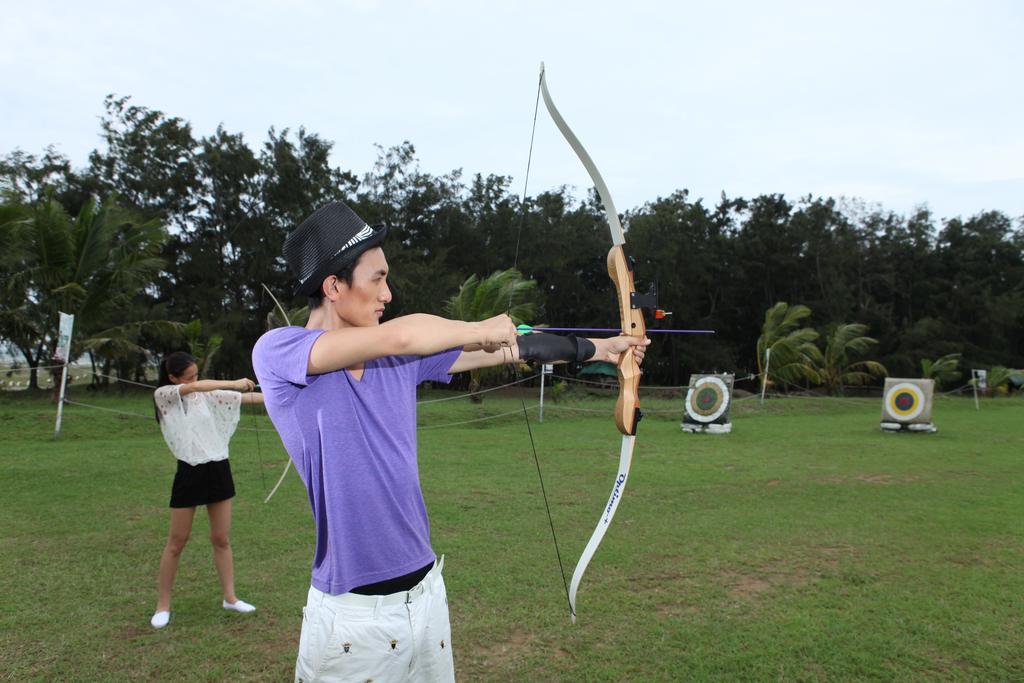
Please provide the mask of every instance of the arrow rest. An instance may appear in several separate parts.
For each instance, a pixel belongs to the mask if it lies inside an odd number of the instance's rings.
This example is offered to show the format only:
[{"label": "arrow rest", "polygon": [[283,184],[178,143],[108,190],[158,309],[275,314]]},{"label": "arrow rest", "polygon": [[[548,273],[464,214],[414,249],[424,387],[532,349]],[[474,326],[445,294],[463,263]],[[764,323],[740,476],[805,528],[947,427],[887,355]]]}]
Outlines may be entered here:
[{"label": "arrow rest", "polygon": [[[653,311],[657,320],[663,317],[664,312],[658,309],[658,295],[656,282],[652,282],[646,292],[641,294],[634,291],[630,293],[630,305],[631,309],[645,309]],[[630,254],[625,245],[620,245],[628,271],[635,276],[635,260]]]},{"label": "arrow rest", "polygon": [[642,294],[635,292],[630,292],[630,305],[632,309],[645,309],[655,311],[655,317],[658,318],[658,294],[656,284],[652,283],[646,293]]}]

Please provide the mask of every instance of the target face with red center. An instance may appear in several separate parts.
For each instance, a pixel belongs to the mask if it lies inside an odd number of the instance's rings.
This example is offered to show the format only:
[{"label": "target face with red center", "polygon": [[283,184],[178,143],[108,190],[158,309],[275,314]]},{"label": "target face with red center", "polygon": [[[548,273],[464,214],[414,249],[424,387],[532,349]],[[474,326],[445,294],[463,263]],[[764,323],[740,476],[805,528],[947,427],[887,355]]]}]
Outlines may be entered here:
[{"label": "target face with red center", "polygon": [[902,382],[892,386],[886,393],[885,404],[889,413],[898,420],[907,421],[917,418],[925,408],[926,402],[922,389],[917,385],[907,382]]},{"label": "target face with red center", "polygon": [[704,376],[693,382],[686,396],[686,411],[689,417],[697,422],[706,423],[713,422],[724,414],[728,408],[730,401],[730,392],[728,386],[719,376]]}]

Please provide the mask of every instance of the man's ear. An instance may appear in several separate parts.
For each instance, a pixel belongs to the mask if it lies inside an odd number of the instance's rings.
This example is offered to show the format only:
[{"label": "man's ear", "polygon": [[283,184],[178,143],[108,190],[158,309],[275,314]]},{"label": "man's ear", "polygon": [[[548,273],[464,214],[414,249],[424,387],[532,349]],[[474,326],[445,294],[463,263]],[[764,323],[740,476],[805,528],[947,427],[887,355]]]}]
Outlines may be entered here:
[{"label": "man's ear", "polygon": [[337,279],[333,274],[325,278],[321,284],[321,291],[325,300],[335,301],[338,295],[337,284]]},{"label": "man's ear", "polygon": [[344,289],[347,289],[347,283],[339,278],[335,275],[331,275],[325,278],[321,286],[324,294],[324,298],[333,302],[337,300],[342,294]]}]

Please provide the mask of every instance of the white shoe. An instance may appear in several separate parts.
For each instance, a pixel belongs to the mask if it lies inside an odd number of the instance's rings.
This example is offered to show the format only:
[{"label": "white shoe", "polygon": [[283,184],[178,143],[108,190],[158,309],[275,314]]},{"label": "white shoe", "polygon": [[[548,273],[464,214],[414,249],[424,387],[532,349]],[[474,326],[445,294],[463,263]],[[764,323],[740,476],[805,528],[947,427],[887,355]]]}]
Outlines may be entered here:
[{"label": "white shoe", "polygon": [[255,611],[256,607],[238,598],[235,603],[230,603],[225,600],[222,603],[223,609],[230,610],[242,613],[249,613]]},{"label": "white shoe", "polygon": [[170,611],[158,611],[151,617],[151,626],[158,629],[165,627],[169,623],[170,615]]}]

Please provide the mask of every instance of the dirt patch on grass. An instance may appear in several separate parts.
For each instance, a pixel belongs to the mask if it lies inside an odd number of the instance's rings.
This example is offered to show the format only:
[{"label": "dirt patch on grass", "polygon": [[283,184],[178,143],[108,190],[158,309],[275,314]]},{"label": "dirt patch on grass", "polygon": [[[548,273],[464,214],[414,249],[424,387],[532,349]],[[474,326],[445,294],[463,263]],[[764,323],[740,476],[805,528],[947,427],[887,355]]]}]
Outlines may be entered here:
[{"label": "dirt patch on grass", "polygon": [[132,625],[127,625],[121,629],[122,640],[128,640],[140,637],[152,635],[159,632],[151,626]]},{"label": "dirt patch on grass", "polygon": [[[694,575],[671,569],[660,567],[656,570],[651,570],[630,577],[632,589],[638,594],[651,599],[651,610],[661,617],[670,619],[689,614],[696,614],[703,611],[702,605],[691,601],[696,590]],[[652,555],[647,566],[653,567],[663,563],[679,563],[678,557]]]},{"label": "dirt patch on grass", "polygon": [[830,566],[834,567],[837,563],[839,558],[852,555],[853,551],[853,546],[823,546],[816,549],[830,562]]},{"label": "dirt patch on grass", "polygon": [[956,480],[979,477],[982,474],[976,470],[949,470],[942,473],[941,477],[944,479]]},{"label": "dirt patch on grass", "polygon": [[635,576],[631,579],[633,588],[637,593],[651,597],[654,601],[654,610],[663,617],[672,617],[700,611],[699,607],[686,601],[693,592],[693,586],[688,583],[687,576],[679,572],[669,571],[658,571]]},{"label": "dirt patch on grass", "polygon": [[730,597],[735,600],[754,600],[769,593],[778,588],[785,587],[796,587],[806,585],[811,582],[810,574],[800,568],[793,568],[787,572],[777,567],[745,571],[727,571],[719,575],[718,580],[727,590]]},{"label": "dirt patch on grass", "polygon": [[470,643],[462,642],[458,644],[460,648],[464,647],[467,651],[467,660],[476,662],[475,666],[482,666],[482,670],[496,670],[509,661],[520,659],[525,651],[538,648],[542,649],[552,657],[559,659],[569,658],[573,655],[562,647],[553,647],[551,643],[539,641],[536,634],[522,629],[514,629],[508,633],[505,639]]},{"label": "dirt patch on grass", "polygon": [[872,484],[885,485],[890,485],[895,482],[893,475],[885,474],[878,474],[876,475],[859,475],[855,477],[855,480],[860,482]]},{"label": "dirt patch on grass", "polygon": [[836,572],[839,568],[842,558],[851,554],[852,549],[844,546],[825,546],[816,548],[807,548],[796,550],[792,556],[767,563],[760,567],[741,570],[731,570],[720,573],[718,581],[725,587],[732,598],[738,600],[753,600],[782,588],[798,588],[812,585],[823,578]]},{"label": "dirt patch on grass", "polygon": [[654,608],[654,612],[660,617],[666,619],[671,619],[678,618],[684,615],[692,615],[701,613],[703,610],[699,605],[680,602],[674,603],[660,602]]},{"label": "dirt patch on grass", "polygon": [[835,475],[823,478],[818,480],[819,483],[834,484],[860,483],[865,484],[885,486],[900,484],[912,483],[920,480],[920,476],[910,475],[898,475],[881,473],[879,474],[865,474],[845,476],[841,475]]},{"label": "dirt patch on grass", "polygon": [[508,654],[518,652],[531,646],[536,640],[535,635],[524,630],[517,629],[510,632],[506,640],[496,640],[485,643],[476,643],[475,648],[477,657],[494,658],[499,657],[504,659]]},{"label": "dirt patch on grass", "polygon": [[773,579],[778,581],[779,577],[767,577],[751,575],[738,574],[734,574],[726,578],[730,594],[734,598],[748,599],[766,593],[774,587]]},{"label": "dirt patch on grass", "polygon": [[[461,639],[453,643],[456,662],[456,679],[472,681],[477,680],[544,680],[546,679],[523,678],[522,667],[524,662],[542,655],[544,660],[556,670],[563,668],[575,657],[570,651],[521,628],[517,628],[503,633],[504,638],[500,640]],[[539,650],[540,654],[529,650]]]}]

